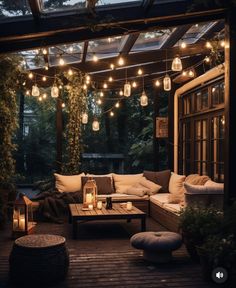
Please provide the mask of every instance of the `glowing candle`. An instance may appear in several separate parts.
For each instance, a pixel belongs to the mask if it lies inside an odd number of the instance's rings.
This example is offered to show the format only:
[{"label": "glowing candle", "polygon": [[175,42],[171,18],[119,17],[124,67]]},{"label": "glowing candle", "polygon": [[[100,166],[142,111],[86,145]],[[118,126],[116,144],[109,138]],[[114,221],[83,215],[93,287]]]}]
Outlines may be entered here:
[{"label": "glowing candle", "polygon": [[130,210],[128,211],[132,210],[132,202],[127,202],[127,210]]}]

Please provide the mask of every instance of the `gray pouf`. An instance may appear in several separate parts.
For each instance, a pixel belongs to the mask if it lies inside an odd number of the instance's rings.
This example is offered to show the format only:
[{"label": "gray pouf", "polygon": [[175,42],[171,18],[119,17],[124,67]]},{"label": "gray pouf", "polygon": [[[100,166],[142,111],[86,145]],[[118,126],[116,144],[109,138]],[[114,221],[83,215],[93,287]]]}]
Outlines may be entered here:
[{"label": "gray pouf", "polygon": [[178,233],[163,231],[158,232],[144,232],[138,233],[132,236],[130,240],[132,246],[137,249],[142,249],[144,258],[149,261],[157,263],[165,263],[169,262],[172,258],[172,251],[173,251],[181,247],[182,243],[182,237]]},{"label": "gray pouf", "polygon": [[66,241],[64,237],[56,235],[44,234],[39,234],[37,235],[29,235],[18,238],[14,243],[9,259],[9,275],[11,281],[31,287],[35,285],[49,284],[64,280],[67,274],[69,265],[69,254],[66,245]]}]

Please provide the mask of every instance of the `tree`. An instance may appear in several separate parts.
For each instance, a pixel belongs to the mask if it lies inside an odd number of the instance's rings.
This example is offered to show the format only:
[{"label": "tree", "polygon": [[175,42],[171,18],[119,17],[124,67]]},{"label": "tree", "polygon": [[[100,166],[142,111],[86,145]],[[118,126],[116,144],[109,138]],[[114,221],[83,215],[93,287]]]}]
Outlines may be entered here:
[{"label": "tree", "polygon": [[9,13],[10,14],[17,16],[18,15],[25,15],[29,14],[29,5],[27,0],[14,0],[10,1],[6,0],[2,0],[1,2],[0,0],[0,5],[1,11],[5,11],[6,12],[2,14],[5,14],[7,17]]}]

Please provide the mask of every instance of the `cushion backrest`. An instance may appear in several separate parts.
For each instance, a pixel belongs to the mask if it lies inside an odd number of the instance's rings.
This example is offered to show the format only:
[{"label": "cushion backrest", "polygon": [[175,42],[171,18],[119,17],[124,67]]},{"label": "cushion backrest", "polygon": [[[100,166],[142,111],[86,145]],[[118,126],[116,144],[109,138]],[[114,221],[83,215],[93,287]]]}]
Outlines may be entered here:
[{"label": "cushion backrest", "polygon": [[56,180],[55,183],[56,189],[60,192],[76,192],[81,190],[81,177],[85,175],[86,174],[82,173],[77,175],[63,175],[56,173],[54,173],[55,179]]},{"label": "cushion backrest", "polygon": [[137,174],[117,174],[113,173],[113,177],[115,189],[116,193],[121,193],[125,194],[128,188],[132,186],[140,180],[143,175],[143,173]]},{"label": "cushion backrest", "polygon": [[[109,176],[93,176],[92,179],[95,180],[97,187],[97,192],[98,194],[107,195],[111,194],[115,192],[114,189],[112,178]],[[83,176],[82,179],[82,189],[89,178],[88,176]]]},{"label": "cushion backrest", "polygon": [[162,187],[159,192],[161,193],[165,193],[169,192],[168,188],[169,186],[169,182],[171,174],[171,171],[169,170],[165,170],[161,171],[144,171],[143,175],[146,179],[151,181],[161,186],[163,186]]}]

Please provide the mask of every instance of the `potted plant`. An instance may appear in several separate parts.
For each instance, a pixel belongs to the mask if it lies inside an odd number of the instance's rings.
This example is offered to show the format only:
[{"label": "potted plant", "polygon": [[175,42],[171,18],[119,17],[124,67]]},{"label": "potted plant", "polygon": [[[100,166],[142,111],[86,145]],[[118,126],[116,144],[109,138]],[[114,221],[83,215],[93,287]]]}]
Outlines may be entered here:
[{"label": "potted plant", "polygon": [[222,226],[223,217],[223,213],[219,211],[214,208],[187,207],[181,212],[180,217],[180,223],[179,227],[182,234],[184,243],[189,254],[194,261],[199,262],[199,257],[195,246],[201,246],[204,242],[207,237],[211,235],[215,235],[218,233]]}]

